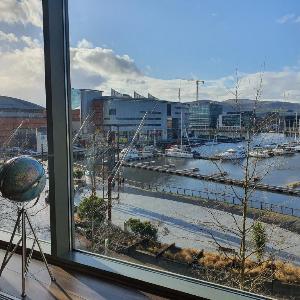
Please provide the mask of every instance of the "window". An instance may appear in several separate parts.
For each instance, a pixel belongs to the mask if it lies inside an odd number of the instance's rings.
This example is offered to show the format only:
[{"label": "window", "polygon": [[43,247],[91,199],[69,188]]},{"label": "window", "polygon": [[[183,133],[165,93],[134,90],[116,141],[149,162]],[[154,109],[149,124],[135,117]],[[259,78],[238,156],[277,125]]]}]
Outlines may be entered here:
[{"label": "window", "polygon": [[[42,2],[36,1],[35,8],[32,14],[26,13],[26,7],[20,2],[16,2],[10,6],[4,3],[1,8],[2,12],[0,18],[0,120],[0,164],[14,157],[25,155],[31,156],[43,163],[46,173],[48,169],[47,117],[45,90],[44,55],[43,46]],[[49,186],[47,173],[47,184],[37,204],[29,211],[38,236],[43,240],[50,241],[49,206]],[[4,238],[5,230],[12,231],[17,214],[17,205],[0,196],[0,237]]]},{"label": "window", "polygon": [[[298,111],[289,111],[291,106],[284,101],[277,105],[275,101],[268,102],[274,95],[273,84],[265,87],[268,96],[261,97],[261,72],[254,68],[247,52],[251,43],[247,36],[241,36],[245,43],[238,49],[247,64],[241,63],[246,69],[254,69],[253,74],[243,71],[224,78],[217,70],[228,72],[228,66],[215,59],[204,57],[202,63],[221,64],[219,68],[206,67],[207,78],[214,76],[214,80],[203,86],[191,93],[191,82],[179,81],[175,73],[186,68],[189,75],[195,63],[201,62],[198,51],[184,46],[190,57],[195,51],[196,59],[179,67],[171,56],[165,56],[157,66],[175,74],[173,79],[165,79],[165,73],[143,73],[131,55],[143,57],[144,51],[118,36],[120,25],[125,32],[126,26],[142,38],[152,33],[141,29],[141,35],[123,10],[135,8],[140,28],[147,28],[145,19],[159,13],[173,25],[179,24],[176,11],[185,19],[175,31],[190,32],[190,20],[199,25],[216,24],[219,44],[222,39],[224,26],[216,18],[219,13],[211,13],[210,7],[191,6],[185,1],[157,8],[156,4],[144,4],[128,1],[119,15],[115,9],[121,2],[108,2],[101,19],[96,1],[87,6],[81,1],[71,1],[69,10],[72,41],[70,48],[72,87],[80,90],[80,124],[72,139],[68,139],[70,132],[65,103],[61,103],[67,89],[59,89],[68,79],[68,67],[61,78],[51,77],[51,90],[55,96],[48,105],[54,118],[51,127],[49,166],[54,182],[55,200],[52,204],[51,230],[54,235],[52,248],[59,254],[66,252],[70,234],[75,239],[74,248],[102,255],[127,261],[137,261],[144,266],[138,269],[145,272],[149,263],[177,274],[167,275],[178,279],[184,272],[186,282],[203,285],[199,279],[213,282],[204,284],[217,291],[247,295],[214,284],[251,290],[259,294],[264,293],[271,278],[280,288],[292,283],[283,281],[285,275],[295,284],[298,269],[295,263],[284,261],[287,256],[297,261],[299,253],[297,246],[298,233],[282,228],[286,215],[296,221],[299,213],[298,200],[299,190],[290,188],[297,178],[297,161]],[[106,123],[108,101],[114,101],[124,118],[138,118],[141,111],[160,110],[161,122],[148,125],[142,122],[134,124]],[[220,105],[225,111],[240,112],[241,106],[246,120],[238,131],[218,131],[215,124],[217,115],[223,114]],[[258,16],[259,12],[251,6],[246,9],[238,5],[239,12],[244,18],[243,28],[264,40],[265,35],[260,36],[265,20]],[[186,119],[171,117],[171,101],[177,101],[179,86],[181,101],[190,102],[190,116],[194,113],[201,122],[190,128]],[[64,44],[50,49],[51,61],[60,70],[64,65]],[[254,103],[243,98],[227,99],[229,90],[239,96],[238,86],[249,97],[254,96]],[[138,90],[149,96],[131,104],[130,90]],[[210,98],[221,103],[193,107],[194,92],[201,103]],[[232,64],[237,56],[231,57],[230,44],[223,43],[228,50],[218,54]],[[171,34],[173,30],[161,23],[162,32],[157,30],[155,37],[163,42],[166,31]],[[101,38],[82,39],[82,32],[91,33],[98,27]],[[284,37],[289,36],[287,52],[297,45],[289,28]],[[71,160],[66,145],[75,152],[71,171],[60,166],[70,166]],[[274,30],[287,22],[286,17],[274,20]],[[241,76],[247,84],[256,78],[256,89],[240,84]],[[70,227],[69,213],[74,213],[74,236]],[[262,26],[259,30],[253,27],[253,18]],[[59,42],[49,31],[49,42]],[[169,41],[160,45],[160,51],[169,47]],[[74,200],[74,207],[66,205],[67,198]],[[106,27],[113,16],[116,20],[110,28]],[[278,15],[282,14],[280,6],[274,6]],[[209,47],[204,55],[220,47]],[[225,23],[229,26],[235,19],[230,17]],[[208,18],[194,18],[204,12]],[[272,78],[274,70],[263,73]],[[209,35],[202,38],[215,44]],[[153,97],[149,87],[157,92],[157,97]],[[286,68],[282,65],[284,72],[277,77],[286,76]],[[284,97],[281,88],[276,97]],[[216,6],[225,13],[227,8]],[[241,217],[244,209],[248,218]],[[273,285],[272,295],[278,294]],[[232,33],[226,32],[226,38],[230,38]],[[157,56],[153,42],[153,56]],[[192,37],[183,35],[187,42]],[[164,64],[165,59],[172,59],[168,64]],[[200,49],[207,44],[201,41]],[[67,181],[73,172],[72,182]],[[272,105],[278,107],[270,112]],[[280,220],[270,226],[274,219]],[[278,115],[283,106],[285,111]],[[179,47],[171,47],[172,52]],[[208,75],[213,68],[215,73]],[[179,77],[186,78],[183,72]]]},{"label": "window", "polygon": [[116,115],[116,109],[109,109],[109,115]]}]

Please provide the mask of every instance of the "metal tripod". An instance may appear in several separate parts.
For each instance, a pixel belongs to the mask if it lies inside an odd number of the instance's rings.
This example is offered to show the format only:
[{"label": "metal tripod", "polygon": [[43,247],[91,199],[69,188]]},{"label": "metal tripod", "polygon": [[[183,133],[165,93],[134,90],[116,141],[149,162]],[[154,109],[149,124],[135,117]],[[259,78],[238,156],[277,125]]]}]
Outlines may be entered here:
[{"label": "metal tripod", "polygon": [[[40,252],[40,254],[46,267],[50,277],[52,281],[56,281],[50,269],[43,252],[39,241],[34,230],[28,215],[25,207],[24,206],[19,209],[16,222],[3,260],[0,270],[0,277],[3,271],[11,258],[16,251],[18,247],[22,244],[22,292],[21,296],[26,298],[25,285],[25,278],[28,272],[29,266],[33,253],[35,245],[37,244]],[[26,241],[26,220],[34,237],[33,244],[28,256],[27,254]],[[18,242],[14,246],[13,241],[17,230],[21,225],[22,231],[21,237]]]}]

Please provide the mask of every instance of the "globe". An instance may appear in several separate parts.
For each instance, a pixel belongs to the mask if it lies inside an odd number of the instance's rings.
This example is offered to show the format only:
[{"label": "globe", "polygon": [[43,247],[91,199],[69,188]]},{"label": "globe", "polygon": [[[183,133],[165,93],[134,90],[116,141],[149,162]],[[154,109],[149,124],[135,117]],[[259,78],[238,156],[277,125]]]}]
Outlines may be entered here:
[{"label": "globe", "polygon": [[14,201],[21,202],[26,202],[34,199],[40,195],[44,188],[46,183],[46,178],[45,171],[42,164],[34,158],[27,156],[20,156],[11,159],[5,162],[2,166],[0,172],[0,191],[3,197]]}]

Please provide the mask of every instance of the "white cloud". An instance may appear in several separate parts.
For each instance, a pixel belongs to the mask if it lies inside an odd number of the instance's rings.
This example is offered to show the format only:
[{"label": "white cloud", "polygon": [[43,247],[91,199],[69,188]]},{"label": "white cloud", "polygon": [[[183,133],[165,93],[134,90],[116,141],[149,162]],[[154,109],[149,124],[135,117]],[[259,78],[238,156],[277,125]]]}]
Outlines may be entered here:
[{"label": "white cloud", "polygon": [[[96,47],[88,49],[76,48],[72,48],[71,53],[71,67],[72,86],[82,88],[84,87],[77,78],[79,74],[81,82],[85,78],[84,83],[90,82],[88,88],[97,88],[109,93],[110,89],[114,88],[124,93],[132,94],[134,89],[145,96],[149,92],[162,99],[176,100],[178,95],[179,81],[178,79],[165,80],[149,76],[141,72],[131,58],[127,55],[120,56],[115,54],[113,50]],[[300,75],[299,68],[294,67],[292,68],[286,68],[281,71],[275,72],[265,72],[263,76],[263,96],[265,100],[275,100],[282,99],[283,92],[288,92],[292,96],[289,101],[300,101],[299,89],[300,83]],[[205,81],[205,85],[200,87],[199,98],[206,99],[223,100],[233,97],[229,90],[234,86],[234,75],[230,74],[228,76],[214,80]],[[242,78],[240,85],[240,95],[244,98],[253,98],[255,95],[255,90],[258,84],[259,73],[251,74],[239,74]],[[181,81],[181,90],[182,99],[189,100],[195,99],[196,84],[192,82]]]},{"label": "white cloud", "polygon": [[277,23],[281,24],[290,23],[299,23],[300,21],[300,16],[293,14],[295,13],[292,13],[284,15],[277,19]]},{"label": "white cloud", "polygon": [[15,34],[11,33],[6,33],[0,30],[0,41],[11,42],[18,42],[18,39]]},{"label": "white cloud", "polygon": [[[118,55],[112,50],[98,47],[86,48],[89,43],[82,44],[78,47],[71,48],[71,74],[72,86],[76,88],[90,88],[104,90],[105,94],[109,94],[111,87],[124,93],[133,94],[134,90],[145,96],[148,92],[161,99],[177,100],[179,84],[179,79],[172,79],[168,80],[152,77],[142,72],[137,66],[132,58],[127,55]],[[21,49],[8,50],[0,52],[0,94],[28,100],[45,105],[43,49],[38,42],[24,36],[20,38],[26,46]],[[263,76],[263,100],[278,100],[283,99],[283,94],[289,95],[288,101],[300,102],[300,74],[299,65],[276,72],[265,72]],[[234,74],[213,80],[206,80],[205,85],[200,85],[199,99],[225,100],[232,97],[230,90],[234,85]],[[241,74],[240,93],[240,98],[253,98],[255,94],[255,89],[258,85],[259,73]],[[195,99],[196,86],[194,82],[181,81],[181,95],[183,101],[190,101]]]},{"label": "white cloud", "polygon": [[22,24],[24,25],[31,24],[37,27],[42,27],[42,0],[0,0],[0,21],[10,24]]},{"label": "white cloud", "polygon": [[45,106],[44,62],[43,57],[43,52],[42,48],[32,48],[26,47],[22,49],[16,49],[12,51],[4,51],[0,52],[0,95],[10,96],[34,102]]},{"label": "white cloud", "polygon": [[19,39],[23,42],[29,47],[32,48],[36,48],[41,47],[41,42],[37,39],[33,39],[32,37],[28,36],[23,36]]},{"label": "white cloud", "polygon": [[85,39],[80,40],[77,44],[77,47],[80,48],[93,48],[93,44]]}]

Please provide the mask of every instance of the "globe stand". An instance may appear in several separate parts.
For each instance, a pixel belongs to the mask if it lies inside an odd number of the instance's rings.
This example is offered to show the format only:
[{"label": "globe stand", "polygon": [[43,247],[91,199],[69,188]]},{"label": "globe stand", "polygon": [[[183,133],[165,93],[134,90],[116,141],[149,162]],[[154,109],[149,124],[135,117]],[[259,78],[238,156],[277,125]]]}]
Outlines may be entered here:
[{"label": "globe stand", "polygon": [[[21,296],[26,298],[25,285],[25,278],[28,272],[29,266],[33,253],[35,245],[37,244],[39,249],[40,254],[49,274],[52,281],[56,281],[50,269],[38,239],[32,225],[25,206],[19,208],[16,222],[3,260],[0,270],[0,277],[3,271],[11,258],[16,251],[18,247],[22,244],[22,292]],[[34,238],[32,247],[29,254],[27,256],[26,240],[26,219]],[[13,241],[18,227],[22,227],[21,236],[18,242],[14,246]]]}]

